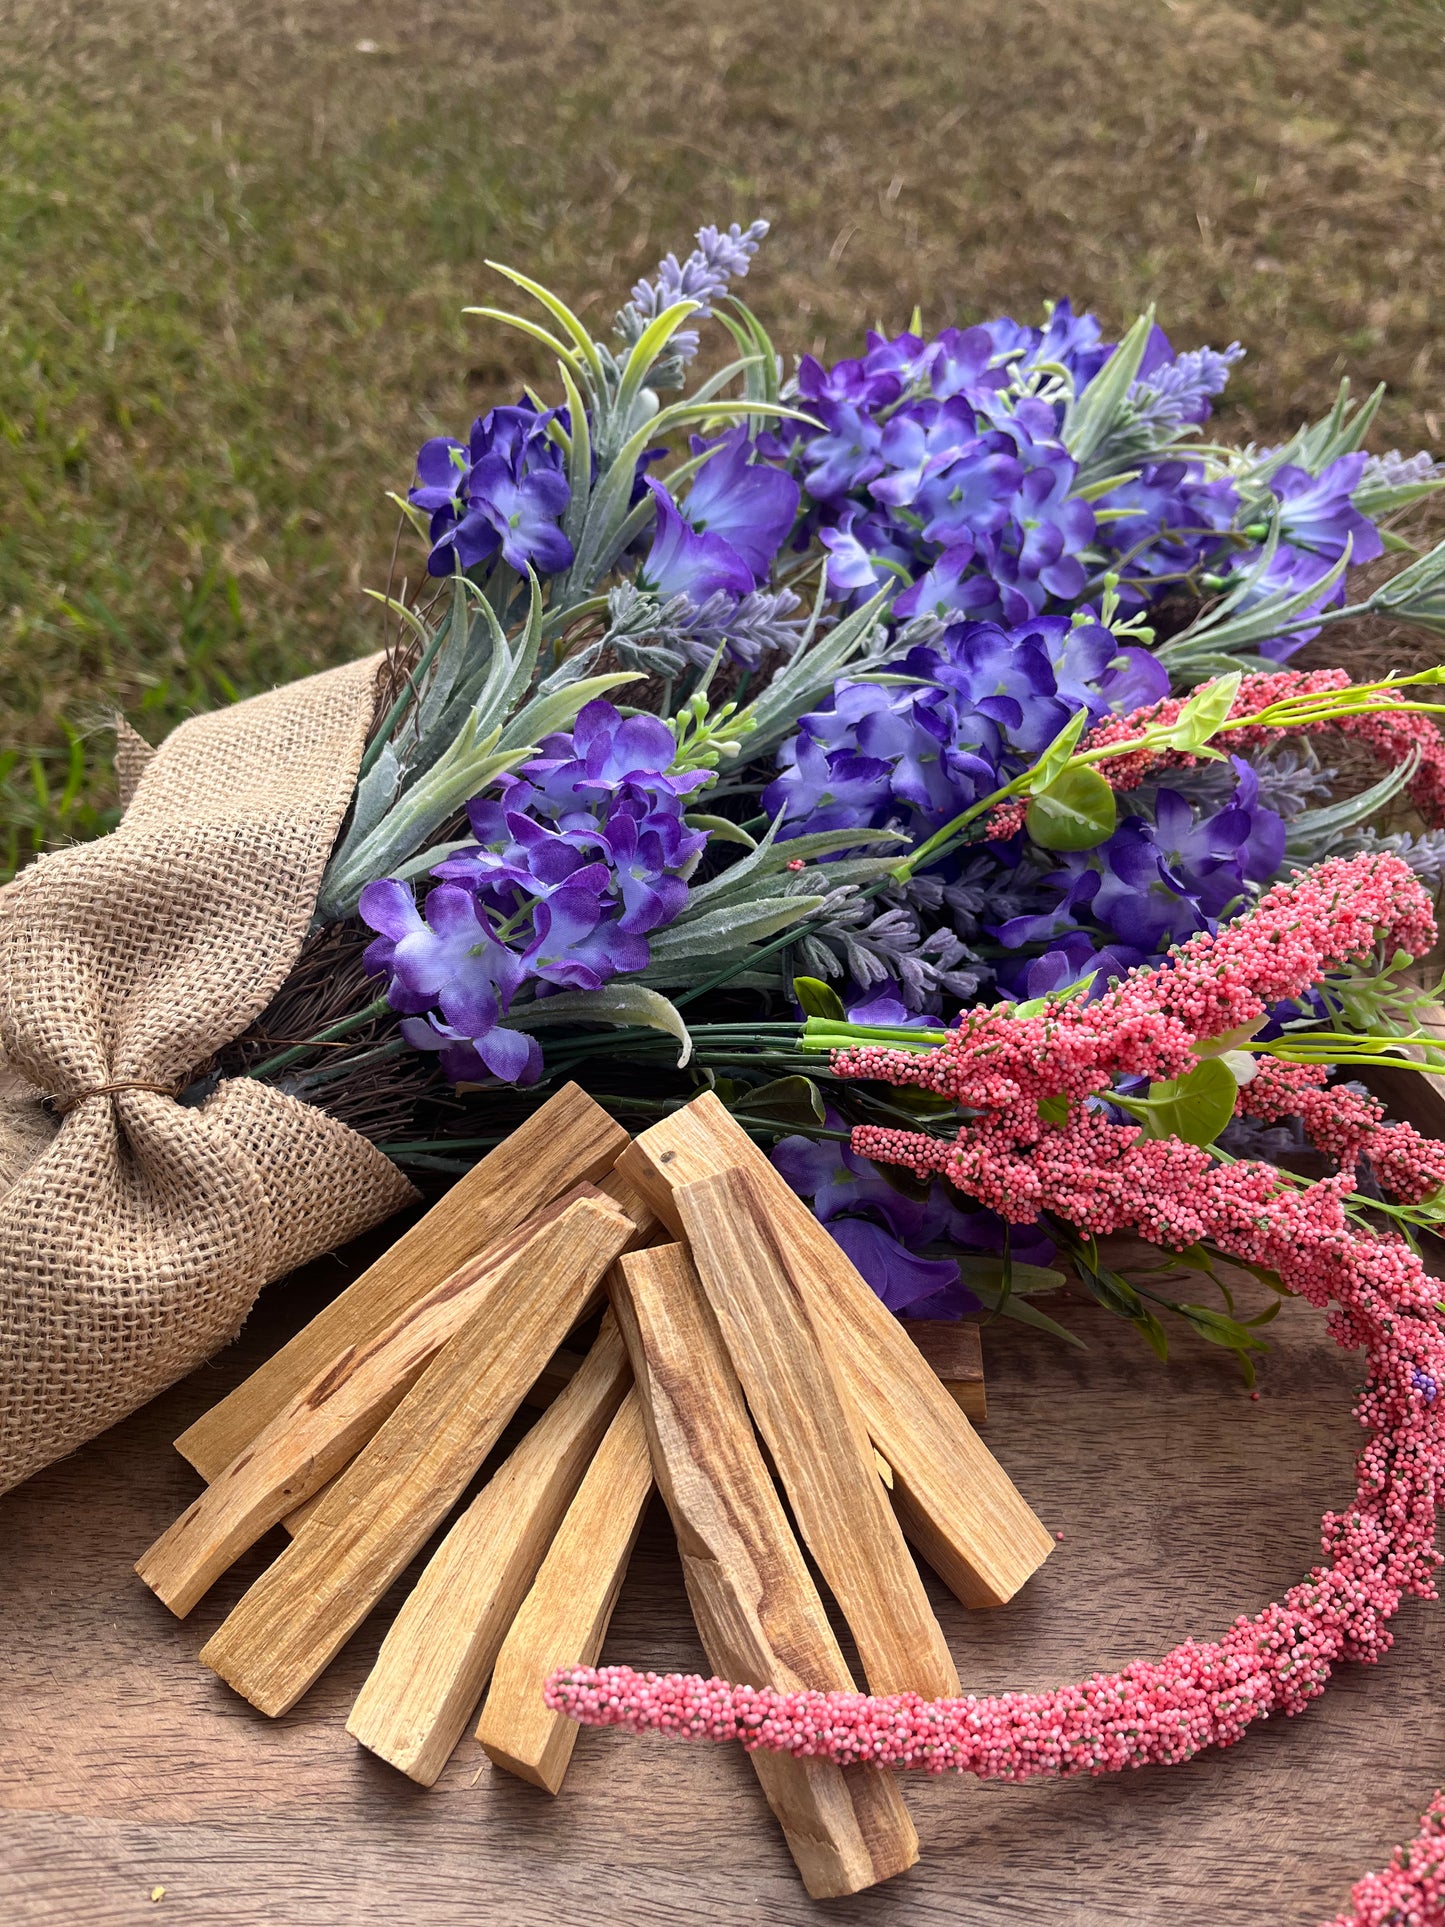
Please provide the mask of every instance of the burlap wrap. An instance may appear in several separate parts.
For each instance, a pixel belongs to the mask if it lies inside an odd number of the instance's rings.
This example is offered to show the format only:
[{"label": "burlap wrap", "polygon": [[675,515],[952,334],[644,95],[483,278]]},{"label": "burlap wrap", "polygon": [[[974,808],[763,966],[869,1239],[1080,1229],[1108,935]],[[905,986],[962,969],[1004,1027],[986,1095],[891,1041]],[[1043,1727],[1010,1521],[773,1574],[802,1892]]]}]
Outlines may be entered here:
[{"label": "burlap wrap", "polygon": [[110,837],[43,857],[0,895],[0,1322],[0,1492],[91,1437],[192,1369],[236,1334],[261,1286],[386,1217],[415,1194],[401,1172],[357,1134],[304,1103],[248,1078],[226,1082],[199,1108],[144,1089],[86,1097],[57,1124],[33,1102],[36,1092],[64,1096],[131,1080],[179,1086],[259,1014],[288,974],[306,932],[325,862],[348,801],[372,713],[377,659],[344,666],[182,725],[152,754],[126,734],[118,758],[126,815]]}]

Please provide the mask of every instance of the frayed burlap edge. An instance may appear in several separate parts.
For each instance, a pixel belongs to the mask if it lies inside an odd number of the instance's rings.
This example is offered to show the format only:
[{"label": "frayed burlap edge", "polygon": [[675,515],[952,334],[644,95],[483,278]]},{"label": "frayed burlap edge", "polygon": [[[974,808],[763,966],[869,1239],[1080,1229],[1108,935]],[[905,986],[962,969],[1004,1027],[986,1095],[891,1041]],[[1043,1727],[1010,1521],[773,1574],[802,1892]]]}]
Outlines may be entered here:
[{"label": "frayed burlap edge", "polygon": [[259,1014],[291,969],[306,933],[325,863],[349,800],[374,705],[378,658],[347,665],[181,725],[153,754],[125,736],[120,757],[129,807],[112,836],[42,857],[0,895],[0,1492],[91,1437],[185,1374],[236,1334],[261,1286],[381,1220],[416,1195],[407,1179],[366,1140],[318,1110],[251,1079],[232,1079],[194,1109],[155,1089],[85,1096],[59,1121],[38,1105],[38,1094],[70,1099],[109,1083],[180,1085]]}]

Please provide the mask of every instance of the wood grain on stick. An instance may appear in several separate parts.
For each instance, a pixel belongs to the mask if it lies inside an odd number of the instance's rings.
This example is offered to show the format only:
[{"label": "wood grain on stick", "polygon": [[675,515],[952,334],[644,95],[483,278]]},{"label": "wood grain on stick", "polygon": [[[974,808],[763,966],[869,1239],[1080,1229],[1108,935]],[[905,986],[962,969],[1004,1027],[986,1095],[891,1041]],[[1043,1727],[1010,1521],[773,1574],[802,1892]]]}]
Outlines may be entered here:
[{"label": "wood grain on stick", "polygon": [[959,1598],[972,1607],[1007,1602],[1054,1548],[1054,1541],[939,1382],[911,1340],[823,1227],[711,1092],[641,1133],[618,1160],[620,1170],[648,1199],[661,1218],[681,1234],[675,1189],[733,1164],[751,1173],[775,1231],[788,1249],[815,1316],[832,1346],[846,1389],[859,1407],[871,1438],[894,1472],[894,1503],[907,1536]]},{"label": "wood grain on stick", "polygon": [[[556,1353],[524,1396],[522,1404],[544,1412],[564,1390],[583,1362],[582,1353],[563,1348]],[[323,1501],[329,1488],[329,1482],[282,1519],[281,1525],[293,1537]],[[596,1189],[612,1195],[611,1186],[599,1185]],[[629,1247],[637,1246],[641,1238],[635,1235],[629,1242]],[[577,1187],[584,1191],[591,1187]]]},{"label": "wood grain on stick", "polygon": [[758,1429],[769,1447],[801,1534],[854,1635],[868,1688],[875,1693],[915,1692],[925,1698],[955,1697],[961,1690],[952,1658],[876,1469],[867,1429],[846,1390],[789,1248],[770,1225],[763,1199],[751,1174],[733,1166],[678,1188],[677,1205],[693,1258]]},{"label": "wood grain on stick", "polygon": [[905,1330],[935,1374],[970,1421],[976,1425],[984,1423],[987,1417],[986,1394],[980,1327],[976,1318],[961,1318],[956,1320],[906,1320]]},{"label": "wood grain on stick", "polygon": [[[674,1524],[693,1613],[710,1667],[722,1677],[779,1690],[856,1691],[823,1605],[765,1465],[729,1354],[698,1277],[683,1247],[662,1246],[624,1258],[612,1275],[613,1299],[632,1360],[658,1484]],[[893,1775],[758,1750],[749,1757],[810,1894],[819,1899],[855,1893],[907,1869],[918,1859],[918,1839]]]},{"label": "wood grain on stick", "polygon": [[415,1301],[464,1263],[580,1180],[596,1180],[608,1173],[627,1142],[627,1132],[577,1086],[569,1083],[454,1185],[432,1209],[270,1360],[175,1440],[177,1448],[207,1481],[216,1478],[289,1401],[350,1347],[369,1344]]},{"label": "wood grain on stick", "polygon": [[594,1664],[600,1652],[654,1481],[646,1433],[638,1397],[630,1391],[612,1420],[499,1653],[476,1735],[494,1764],[554,1794],[561,1788],[580,1728],[572,1720],[547,1708],[542,1694],[547,1678],[557,1667]]},{"label": "wood grain on stick", "polygon": [[464,1327],[446,1345],[272,1567],[255,1583],[202,1650],[200,1658],[261,1710],[274,1716],[288,1709],[321,1672],[460,1496],[547,1360],[592,1297],[605,1271],[633,1235],[633,1223],[613,1204],[584,1198],[536,1233],[495,1278],[492,1289]]},{"label": "wood grain on stick", "polygon": [[626,1352],[613,1315],[607,1315],[585,1362],[446,1536],[397,1616],[348,1720],[347,1730],[363,1745],[423,1785],[433,1785],[471,1718],[504,1639],[594,1455],[632,1380]]},{"label": "wood grain on stick", "polygon": [[487,1298],[497,1276],[543,1225],[553,1220],[581,1195],[602,1196],[593,1186],[582,1185],[542,1209],[419,1298],[371,1341],[349,1347],[275,1416],[144,1555],[134,1570],[174,1613],[185,1617],[219,1576],[274,1525],[315,1495],[358,1454],[409,1390],[431,1359]]}]

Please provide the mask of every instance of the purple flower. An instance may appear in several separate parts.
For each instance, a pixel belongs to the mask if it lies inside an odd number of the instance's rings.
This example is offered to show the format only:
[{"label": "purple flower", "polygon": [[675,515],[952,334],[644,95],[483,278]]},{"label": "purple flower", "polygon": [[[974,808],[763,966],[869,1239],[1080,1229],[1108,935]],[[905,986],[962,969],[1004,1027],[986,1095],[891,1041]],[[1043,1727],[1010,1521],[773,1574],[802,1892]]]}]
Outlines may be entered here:
[{"label": "purple flower", "polygon": [[1281,506],[1280,521],[1281,543],[1335,562],[1350,543],[1352,565],[1374,560],[1383,553],[1383,542],[1374,524],[1354,507],[1352,497],[1369,458],[1361,452],[1340,457],[1314,476],[1298,466],[1287,465],[1277,470],[1270,480],[1271,490]]},{"label": "purple flower", "polygon": [[473,1033],[432,1016],[406,1018],[400,1027],[406,1042],[414,1049],[439,1051],[442,1073],[454,1084],[483,1081],[490,1078],[520,1085],[534,1084],[542,1074],[543,1057],[536,1039],[495,1022]]},{"label": "purple flower", "polygon": [[[924,1200],[906,1196],[889,1183],[878,1167],[841,1142],[792,1137],[780,1141],[770,1153],[774,1164],[794,1191],[811,1200],[814,1212],[885,1305],[896,1314],[934,1318],[956,1318],[981,1309],[981,1301],[961,1283],[956,1259],[925,1256],[920,1248],[948,1243],[964,1251],[1001,1252],[1007,1227],[989,1210],[960,1210],[941,1183],[935,1183]],[[1036,1227],[1014,1227],[1012,1242],[1015,1255],[1028,1262],[1048,1264],[1055,1247]],[[830,1109],[826,1116],[830,1128],[840,1128],[843,1120]]]},{"label": "purple flower", "polygon": [[749,589],[764,585],[778,550],[792,528],[799,501],[799,484],[776,468],[752,461],[753,446],[743,425],[710,444],[694,437],[692,447],[695,455],[710,446],[715,450],[693,481],[681,514],[696,532],[722,537],[752,573]]},{"label": "purple flower", "polygon": [[502,1022],[519,995],[595,990],[617,974],[641,972],[651,960],[647,935],[677,918],[687,899],[686,875],[708,839],[683,821],[684,800],[707,773],[671,771],[676,740],[658,717],[625,717],[600,698],[582,708],[572,731],[547,738],[541,755],[499,781],[499,794],[475,798],[467,810],[476,843],[455,851],[432,872],[437,881],[420,910],[409,887],[391,878],[371,883],[360,897],[360,915],[379,934],[364,956],[368,970],[387,972],[389,1002],[408,1019],[403,1033],[416,1048],[440,1051],[443,1070],[455,1080],[533,1081],[541,1071],[540,1047]]},{"label": "purple flower", "polygon": [[558,525],[571,497],[558,452],[545,433],[551,417],[525,404],[496,408],[474,422],[468,446],[440,436],[424,444],[417,458],[418,485],[409,492],[412,503],[430,514],[433,546],[427,568],[435,576],[485,564],[498,554],[520,573],[530,564],[541,574],[557,573],[571,565],[573,549]]},{"label": "purple flower", "polygon": [[[462,566],[469,568],[499,549],[504,560],[520,573],[532,564],[540,574],[558,573],[572,564],[573,548],[556,523],[568,505],[570,493],[565,477],[555,471],[542,468],[518,480],[502,455],[490,455],[473,467],[468,478],[468,507],[451,536],[443,536],[433,552],[433,560],[454,539]],[[433,568],[432,573],[446,573],[446,568]]]},{"label": "purple flower", "polygon": [[838,598],[862,601],[871,598],[880,588],[897,579],[898,570],[907,571],[909,550],[897,541],[890,525],[880,517],[870,515],[851,502],[844,510],[837,527],[821,529],[818,540],[829,553],[827,576],[830,594]]},{"label": "purple flower", "polygon": [[656,522],[651,549],[636,578],[640,587],[661,597],[685,595],[698,604],[719,591],[740,598],[755,589],[753,571],[731,543],[720,534],[698,532],[680,514],[666,488],[651,479],[647,484],[656,504]]},{"label": "purple flower", "polygon": [[[1280,538],[1270,566],[1239,606],[1244,611],[1272,593],[1302,591],[1321,581],[1349,547],[1352,566],[1375,559],[1383,553],[1383,540],[1373,522],[1356,509],[1351,498],[1361,479],[1368,457],[1359,453],[1339,457],[1316,476],[1295,465],[1285,464],[1270,478],[1270,488],[1280,506]],[[1257,645],[1261,656],[1283,662],[1315,634],[1317,628],[1304,628]],[[1322,594],[1305,613],[1341,603],[1345,594],[1342,581]],[[1258,551],[1238,559],[1239,570],[1247,570]]]}]

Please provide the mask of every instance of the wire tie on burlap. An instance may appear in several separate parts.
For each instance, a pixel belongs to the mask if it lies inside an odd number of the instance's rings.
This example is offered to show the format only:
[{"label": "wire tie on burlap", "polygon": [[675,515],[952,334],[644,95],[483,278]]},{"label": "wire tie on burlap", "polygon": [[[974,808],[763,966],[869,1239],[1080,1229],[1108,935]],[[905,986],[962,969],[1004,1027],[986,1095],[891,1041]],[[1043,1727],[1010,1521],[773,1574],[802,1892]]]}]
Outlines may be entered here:
[{"label": "wire tie on burlap", "polygon": [[178,1098],[184,1086],[173,1083],[163,1083],[146,1080],[123,1080],[88,1088],[72,1094],[49,1094],[48,1101],[52,1109],[60,1115],[64,1115],[87,1099],[98,1095],[109,1095],[130,1090],[148,1091]]}]

